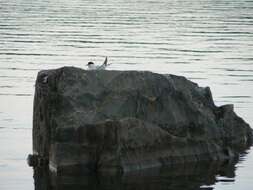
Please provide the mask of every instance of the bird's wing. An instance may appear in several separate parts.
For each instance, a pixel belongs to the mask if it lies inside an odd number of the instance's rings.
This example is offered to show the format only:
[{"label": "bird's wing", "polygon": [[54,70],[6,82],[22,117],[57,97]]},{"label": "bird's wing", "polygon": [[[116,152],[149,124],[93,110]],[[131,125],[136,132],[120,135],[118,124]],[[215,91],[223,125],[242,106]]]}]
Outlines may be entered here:
[{"label": "bird's wing", "polygon": [[106,64],[105,66],[104,64],[99,66],[95,69],[100,70],[104,70],[106,68]]},{"label": "bird's wing", "polygon": [[107,62],[107,57],[106,57],[103,64],[97,67],[98,70],[104,70],[107,66],[108,65]]}]

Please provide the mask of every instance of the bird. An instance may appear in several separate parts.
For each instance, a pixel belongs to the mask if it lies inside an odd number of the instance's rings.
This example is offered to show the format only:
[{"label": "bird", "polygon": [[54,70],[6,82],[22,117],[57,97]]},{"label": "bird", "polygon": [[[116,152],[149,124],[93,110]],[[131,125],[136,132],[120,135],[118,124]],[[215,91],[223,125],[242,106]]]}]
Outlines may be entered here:
[{"label": "bird", "polygon": [[107,57],[106,57],[102,65],[98,65],[100,66],[94,64],[94,62],[90,62],[92,61],[88,62],[87,67],[88,65],[88,70],[105,70],[108,65],[107,63],[108,61]]}]

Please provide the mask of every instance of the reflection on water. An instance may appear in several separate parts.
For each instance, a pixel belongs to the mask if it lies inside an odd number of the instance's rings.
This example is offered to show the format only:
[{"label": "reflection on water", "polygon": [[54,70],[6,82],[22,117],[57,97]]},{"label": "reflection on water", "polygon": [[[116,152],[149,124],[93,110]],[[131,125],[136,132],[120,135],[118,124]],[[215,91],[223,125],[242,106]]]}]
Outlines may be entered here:
[{"label": "reflection on water", "polygon": [[220,163],[202,163],[189,165],[185,166],[179,165],[172,168],[149,169],[149,170],[133,173],[123,176],[59,176],[57,177],[49,173],[49,171],[45,169],[34,169],[35,190],[56,190],[58,189],[65,190],[101,190],[137,190],[141,189],[150,190],[182,190],[213,189],[213,185],[218,182],[234,182],[235,172],[235,165],[236,161],[230,161],[232,162]]}]

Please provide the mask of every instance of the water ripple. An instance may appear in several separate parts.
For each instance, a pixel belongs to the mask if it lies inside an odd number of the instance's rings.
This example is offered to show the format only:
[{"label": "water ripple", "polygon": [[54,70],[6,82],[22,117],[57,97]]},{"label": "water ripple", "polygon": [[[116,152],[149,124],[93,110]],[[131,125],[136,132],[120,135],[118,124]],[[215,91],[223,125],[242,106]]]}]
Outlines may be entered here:
[{"label": "water ripple", "polygon": [[[196,81],[202,86],[210,86],[216,102],[220,104],[227,103],[234,103],[238,113],[252,124],[253,102],[253,46],[253,0],[193,0],[189,1],[157,0],[109,0],[105,1],[99,0],[63,0],[59,1],[45,0],[30,1],[26,0],[0,0],[0,97],[0,114],[0,129],[10,129],[15,124],[16,130],[28,125],[32,117],[33,97],[35,79],[38,71],[44,69],[50,69],[65,66],[75,66],[84,68],[89,59],[99,64],[106,55],[111,65],[109,69],[132,70],[148,70],[160,73],[185,75],[189,79]],[[234,183],[232,178],[229,182],[226,178],[225,183]],[[4,119],[5,118],[14,119],[14,123]],[[214,187],[204,187],[200,189],[210,189]],[[223,178],[217,181],[224,182]]]},{"label": "water ripple", "polygon": [[0,93],[0,96],[32,96],[33,94],[17,93],[13,94],[9,93]]}]

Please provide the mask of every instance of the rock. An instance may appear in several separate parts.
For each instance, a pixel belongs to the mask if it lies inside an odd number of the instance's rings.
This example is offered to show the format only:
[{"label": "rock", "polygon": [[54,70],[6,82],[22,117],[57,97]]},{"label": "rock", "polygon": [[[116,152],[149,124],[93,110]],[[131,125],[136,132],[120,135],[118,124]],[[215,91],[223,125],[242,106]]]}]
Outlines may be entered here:
[{"label": "rock", "polygon": [[154,167],[163,166],[208,160],[224,160],[238,155],[240,151],[246,148],[251,144],[252,136],[252,130],[249,125],[234,113],[232,104],[218,107],[214,104],[210,88],[203,88],[181,76],[169,75],[162,75],[150,72],[124,71],[107,71],[103,70],[87,71],[72,67],[65,67],[55,70],[47,70],[39,72],[36,83],[36,88],[34,102],[33,131],[33,153],[40,156],[49,161],[49,168],[58,174],[87,174],[91,172],[108,173],[122,173]]},{"label": "rock", "polygon": [[36,154],[29,154],[27,158],[27,164],[32,167],[42,167],[42,168],[46,166],[48,166],[48,161],[47,157],[42,157]]}]

